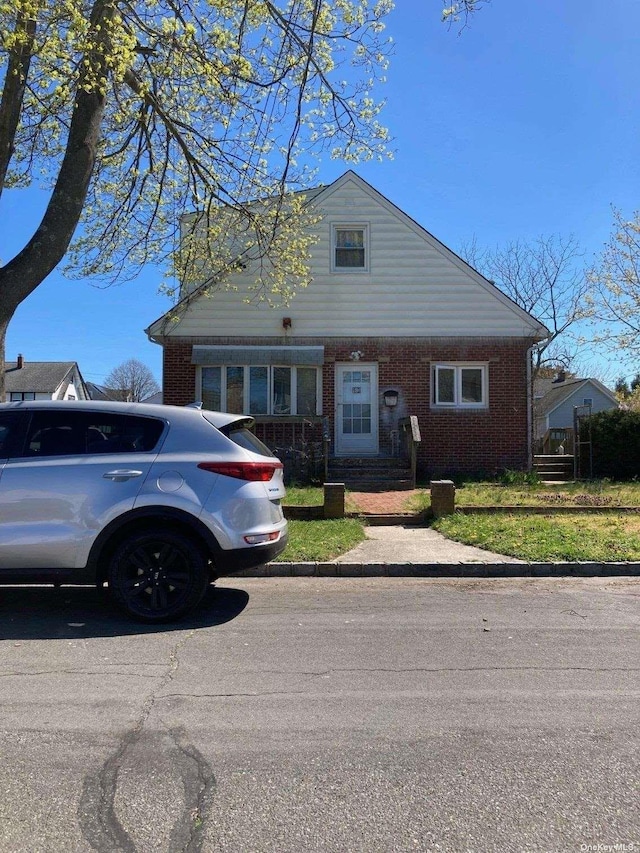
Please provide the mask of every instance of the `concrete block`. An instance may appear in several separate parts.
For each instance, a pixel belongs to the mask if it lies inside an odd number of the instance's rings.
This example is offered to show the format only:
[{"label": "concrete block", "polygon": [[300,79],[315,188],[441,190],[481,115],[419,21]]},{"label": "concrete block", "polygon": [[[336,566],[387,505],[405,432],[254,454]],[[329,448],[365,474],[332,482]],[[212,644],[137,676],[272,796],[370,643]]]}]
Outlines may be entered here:
[{"label": "concrete block", "polygon": [[343,518],[345,515],[345,485],[342,483],[324,483],[324,517],[328,519],[331,518]]},{"label": "concrete block", "polygon": [[432,480],[430,484],[431,508],[435,518],[455,513],[455,486],[452,480]]}]

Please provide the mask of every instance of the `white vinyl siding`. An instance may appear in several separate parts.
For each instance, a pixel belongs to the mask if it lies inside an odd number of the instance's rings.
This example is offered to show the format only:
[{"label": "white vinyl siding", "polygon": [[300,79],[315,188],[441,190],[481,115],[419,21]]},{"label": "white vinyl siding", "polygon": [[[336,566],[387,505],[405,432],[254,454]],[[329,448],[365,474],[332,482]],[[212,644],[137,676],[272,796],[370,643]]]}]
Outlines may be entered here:
[{"label": "white vinyl siding", "polygon": [[[317,201],[323,216],[316,226],[319,238],[311,250],[311,285],[299,289],[286,307],[250,299],[252,278],[248,271],[233,277],[234,290],[224,290],[196,299],[175,323],[153,325],[152,334],[209,338],[218,336],[241,337],[282,337],[284,315],[292,320],[288,333],[296,337],[381,337],[402,338],[483,337],[520,338],[535,335],[540,326],[408,217],[349,173],[328,194],[322,194]],[[354,271],[332,269],[335,227],[366,224],[365,269]]]},{"label": "white vinyl siding", "polygon": [[242,414],[261,415],[294,415],[311,416],[320,414],[320,372],[317,367],[297,366],[258,365],[221,365],[217,366],[203,366],[198,369],[198,384],[197,395],[206,409]]},{"label": "white vinyl siding", "polygon": [[463,364],[437,364],[433,366],[432,376],[433,386],[432,404],[436,407],[459,408],[486,408],[488,404],[488,373],[486,364],[470,363]]}]

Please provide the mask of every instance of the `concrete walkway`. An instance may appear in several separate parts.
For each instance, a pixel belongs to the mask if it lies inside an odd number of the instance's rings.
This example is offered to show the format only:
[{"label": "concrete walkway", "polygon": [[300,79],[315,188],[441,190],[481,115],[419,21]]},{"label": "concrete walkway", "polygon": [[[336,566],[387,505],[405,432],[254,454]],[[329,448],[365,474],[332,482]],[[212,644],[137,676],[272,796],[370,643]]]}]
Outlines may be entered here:
[{"label": "concrete walkway", "polygon": [[366,539],[350,551],[329,562],[334,563],[356,563],[360,564],[377,563],[395,564],[400,563],[426,564],[479,563],[524,563],[521,560],[452,541],[431,528],[419,526],[372,526],[365,528]]}]

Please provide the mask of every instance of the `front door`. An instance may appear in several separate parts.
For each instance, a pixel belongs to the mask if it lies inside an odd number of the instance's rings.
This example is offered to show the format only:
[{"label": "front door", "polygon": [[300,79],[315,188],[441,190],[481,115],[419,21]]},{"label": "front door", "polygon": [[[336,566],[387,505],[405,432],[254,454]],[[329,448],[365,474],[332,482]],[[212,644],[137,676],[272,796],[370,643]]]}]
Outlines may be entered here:
[{"label": "front door", "polygon": [[378,376],[377,363],[368,363],[351,362],[336,365],[336,455],[347,456],[378,455]]}]

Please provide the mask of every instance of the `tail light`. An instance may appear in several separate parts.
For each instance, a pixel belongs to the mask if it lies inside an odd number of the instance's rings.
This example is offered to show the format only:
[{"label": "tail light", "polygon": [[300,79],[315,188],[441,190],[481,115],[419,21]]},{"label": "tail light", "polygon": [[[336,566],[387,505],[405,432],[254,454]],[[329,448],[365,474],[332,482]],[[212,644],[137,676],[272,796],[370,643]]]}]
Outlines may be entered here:
[{"label": "tail light", "polygon": [[283,464],[275,459],[274,461],[262,462],[249,461],[245,462],[231,462],[227,461],[213,462],[202,462],[198,464],[197,468],[210,472],[247,481],[256,482],[266,482],[270,481],[277,470],[282,470]]}]

